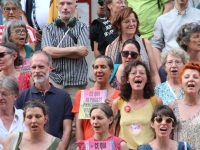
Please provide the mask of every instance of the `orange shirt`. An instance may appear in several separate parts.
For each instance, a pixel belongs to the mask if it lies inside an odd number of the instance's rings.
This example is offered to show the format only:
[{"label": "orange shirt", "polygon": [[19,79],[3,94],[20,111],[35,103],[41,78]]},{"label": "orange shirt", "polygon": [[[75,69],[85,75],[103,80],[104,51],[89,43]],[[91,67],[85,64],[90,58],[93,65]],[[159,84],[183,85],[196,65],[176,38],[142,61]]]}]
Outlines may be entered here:
[{"label": "orange shirt", "polygon": [[[86,140],[88,139],[94,135],[94,133],[92,129],[92,127],[90,123],[90,120],[88,119],[83,119],[83,123],[82,128],[83,126],[83,131],[84,139],[82,140]],[[80,102],[81,94],[81,90],[77,91],[74,105],[72,111],[72,113],[77,113],[79,112]],[[116,90],[115,92],[110,98],[114,100],[116,98],[119,96],[120,91]],[[89,90],[91,89],[86,89]]]}]

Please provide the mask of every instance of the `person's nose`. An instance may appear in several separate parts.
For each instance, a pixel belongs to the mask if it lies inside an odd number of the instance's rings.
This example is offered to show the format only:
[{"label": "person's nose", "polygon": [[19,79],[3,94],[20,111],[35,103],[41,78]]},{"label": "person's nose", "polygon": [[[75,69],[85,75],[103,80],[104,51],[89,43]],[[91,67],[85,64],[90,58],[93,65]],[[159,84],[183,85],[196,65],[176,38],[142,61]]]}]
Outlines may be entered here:
[{"label": "person's nose", "polygon": [[34,117],[32,117],[31,122],[34,122],[32,123],[36,122],[36,118]]}]

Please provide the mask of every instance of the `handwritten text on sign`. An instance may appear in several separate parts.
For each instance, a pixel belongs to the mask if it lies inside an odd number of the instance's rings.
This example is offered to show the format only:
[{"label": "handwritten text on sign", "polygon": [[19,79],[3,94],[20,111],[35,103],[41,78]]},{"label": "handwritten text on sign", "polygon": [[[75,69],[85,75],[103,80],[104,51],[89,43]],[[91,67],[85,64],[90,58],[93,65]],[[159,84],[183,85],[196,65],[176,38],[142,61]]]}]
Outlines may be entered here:
[{"label": "handwritten text on sign", "polygon": [[85,144],[86,150],[114,150],[115,149],[113,140],[108,140],[110,141],[96,141],[90,142],[92,141],[86,141]]},{"label": "handwritten text on sign", "polygon": [[100,103],[104,103],[105,100],[107,96],[107,90],[81,90],[81,98],[80,102],[79,115],[79,119],[90,119],[89,113],[91,108],[92,108],[93,105]]}]

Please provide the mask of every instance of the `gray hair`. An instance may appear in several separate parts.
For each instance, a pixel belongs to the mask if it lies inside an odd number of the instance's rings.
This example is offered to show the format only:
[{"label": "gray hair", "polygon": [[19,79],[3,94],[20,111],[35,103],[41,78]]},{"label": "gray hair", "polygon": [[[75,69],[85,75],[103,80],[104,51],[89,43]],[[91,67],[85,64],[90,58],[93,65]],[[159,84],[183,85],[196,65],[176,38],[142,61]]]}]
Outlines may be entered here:
[{"label": "gray hair", "polygon": [[[100,103],[98,104],[93,105],[90,111],[90,116],[91,118],[91,114],[93,110],[98,109],[102,110],[105,114],[107,117],[108,118],[113,117],[113,112],[111,108],[109,108],[111,107],[104,103]],[[113,122],[109,125],[109,129],[111,127]]]},{"label": "gray hair", "polygon": [[34,55],[38,54],[42,54],[46,56],[47,57],[48,65],[51,66],[52,64],[52,58],[50,54],[45,51],[35,51],[35,52],[31,54],[30,59],[30,61],[33,56]]},{"label": "gray hair", "polygon": [[13,94],[15,94],[19,95],[19,86],[17,81],[14,77],[10,76],[2,76],[4,77],[0,77],[0,88],[5,88],[11,91],[12,91]]},{"label": "gray hair", "polygon": [[[94,61],[95,63],[95,60],[96,60],[100,58],[104,58],[107,62],[108,65],[111,71],[112,69],[113,71],[114,67],[113,62],[111,58],[107,56],[103,55],[98,55],[100,56],[97,56]],[[94,64],[92,66],[94,69]]]},{"label": "gray hair", "polygon": [[165,65],[167,57],[169,56],[167,55],[172,55],[178,57],[180,57],[184,65],[185,64],[189,61],[189,55],[183,50],[178,48],[174,48],[166,52],[161,55],[161,64],[164,65]]},{"label": "gray hair", "polygon": [[[26,26],[24,22],[20,20],[13,20],[9,21],[5,23],[3,32],[2,37],[2,41],[8,42],[12,42],[12,40],[10,38],[11,34],[11,30],[14,28],[18,27],[22,27],[26,29],[27,30]],[[26,35],[26,39],[25,41],[27,44],[28,40],[28,33]]]},{"label": "gray hair", "polygon": [[189,42],[190,40],[191,33],[192,34],[196,32],[200,32],[200,25],[197,25],[199,24],[192,22],[194,23],[187,23],[181,27],[179,29],[177,33],[177,37],[176,40],[179,46],[186,51],[187,51],[187,45],[184,44],[184,42]]},{"label": "gray hair", "polygon": [[22,10],[22,8],[21,4],[19,0],[2,0],[1,5],[2,9],[4,9],[7,3],[11,3],[15,5],[21,10]]}]

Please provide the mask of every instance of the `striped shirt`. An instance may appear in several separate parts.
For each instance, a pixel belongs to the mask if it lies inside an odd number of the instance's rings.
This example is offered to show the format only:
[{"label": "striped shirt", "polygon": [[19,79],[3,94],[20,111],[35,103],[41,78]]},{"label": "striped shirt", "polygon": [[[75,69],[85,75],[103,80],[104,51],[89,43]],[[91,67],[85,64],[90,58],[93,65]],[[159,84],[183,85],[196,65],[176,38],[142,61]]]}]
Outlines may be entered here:
[{"label": "striped shirt", "polygon": [[[75,59],[68,58],[64,57],[59,57],[61,58],[53,58],[53,69],[50,75],[50,77],[54,82],[58,84],[62,84],[64,86],[69,86],[86,85],[87,83],[87,79],[88,67],[85,58]],[[88,30],[86,25],[78,21],[77,21],[76,25],[70,30],[73,35],[77,38],[77,45],[76,45],[71,37],[67,34],[64,39],[60,45],[60,47],[74,47],[83,46],[87,47],[88,45]],[[57,47],[57,46],[63,37],[65,33],[62,28],[57,26],[54,22],[47,24],[43,29],[42,40],[42,44],[41,48],[43,49],[43,48],[48,46],[53,47]]]}]

